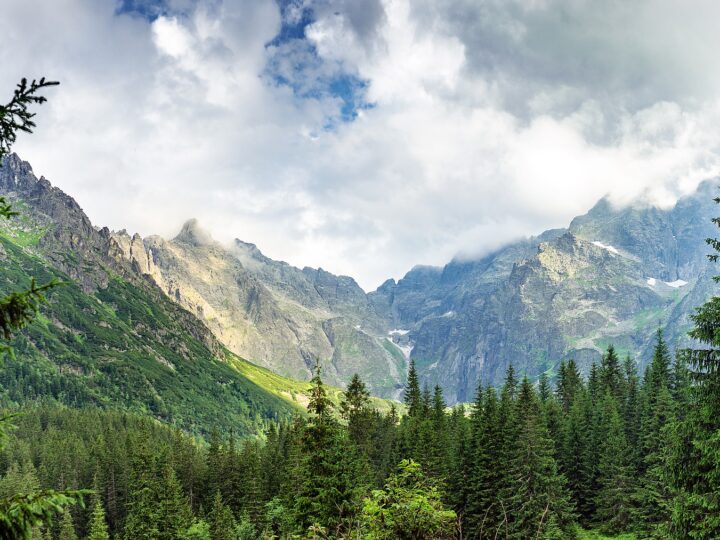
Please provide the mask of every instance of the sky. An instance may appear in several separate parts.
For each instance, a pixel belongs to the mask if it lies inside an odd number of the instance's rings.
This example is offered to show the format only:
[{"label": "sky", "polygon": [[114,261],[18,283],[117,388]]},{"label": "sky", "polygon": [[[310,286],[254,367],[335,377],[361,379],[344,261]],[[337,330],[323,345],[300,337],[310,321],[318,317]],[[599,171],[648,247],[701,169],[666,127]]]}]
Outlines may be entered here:
[{"label": "sky", "polygon": [[271,258],[352,276],[368,291],[390,278],[399,278],[416,264],[442,265],[454,257],[475,258],[515,239],[564,225],[606,195],[616,205],[641,204],[669,205],[704,179],[720,175],[720,3],[714,1],[444,0],[2,0],[0,23],[0,87],[8,97],[19,78],[44,76],[62,83],[47,92],[48,102],[38,109],[36,134],[20,136],[14,150],[41,174],[75,198],[96,225],[171,238],[193,216],[222,243],[237,238],[254,243]]}]

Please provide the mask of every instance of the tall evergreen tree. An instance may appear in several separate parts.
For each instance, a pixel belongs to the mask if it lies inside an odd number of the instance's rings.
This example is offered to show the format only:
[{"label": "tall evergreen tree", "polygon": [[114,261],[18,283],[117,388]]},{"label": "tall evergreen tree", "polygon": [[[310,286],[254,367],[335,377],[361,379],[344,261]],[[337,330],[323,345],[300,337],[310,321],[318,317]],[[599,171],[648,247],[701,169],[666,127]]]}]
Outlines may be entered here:
[{"label": "tall evergreen tree", "polygon": [[616,400],[618,404],[623,403],[624,399],[624,378],[619,358],[613,344],[610,344],[605,354],[602,356],[600,370],[600,383],[603,390],[611,393]]},{"label": "tall evergreen tree", "polygon": [[588,526],[594,513],[594,498],[593,485],[595,465],[592,460],[592,451],[593,445],[591,417],[590,411],[592,406],[587,395],[583,392],[577,395],[570,410],[562,435],[562,444],[559,459],[560,468],[567,480],[567,485],[575,502],[577,511],[582,523]]},{"label": "tall evergreen tree", "polygon": [[503,519],[503,510],[499,496],[501,491],[505,486],[504,481],[508,463],[502,461],[505,455],[501,447],[502,441],[499,405],[495,388],[487,387],[484,399],[478,398],[482,403],[482,411],[474,411],[476,427],[472,434],[472,451],[474,455],[469,472],[468,498],[466,515],[467,529],[471,536],[482,539],[493,538]]},{"label": "tall evergreen tree", "polygon": [[59,533],[58,540],[77,540],[78,538],[76,533],[75,528],[74,522],[71,514],[69,510],[66,510],[63,514],[60,523],[60,529]]},{"label": "tall evergreen tree", "polygon": [[407,407],[408,415],[412,417],[417,416],[422,412],[422,398],[419,381],[414,361],[411,358],[409,368],[407,381],[404,394],[404,401]]},{"label": "tall evergreen tree", "polygon": [[105,512],[101,502],[99,501],[95,503],[90,520],[89,529],[87,540],[109,540],[108,528],[105,517]]},{"label": "tall evergreen tree", "polygon": [[632,499],[635,487],[631,469],[624,427],[618,408],[617,402],[611,392],[611,387],[608,387],[602,402],[600,431],[601,443],[598,471],[599,475],[599,488],[595,496],[596,511],[595,518],[602,531],[611,534],[615,534],[626,531],[632,521],[633,514],[632,507]]},{"label": "tall evergreen tree", "polygon": [[163,469],[162,476],[158,483],[159,487],[157,507],[158,517],[158,539],[163,540],[173,540],[182,536],[192,523],[192,518],[187,500],[183,493],[174,471],[170,465],[166,464]]},{"label": "tall evergreen tree", "polygon": [[236,522],[230,508],[224,504],[221,493],[217,491],[213,499],[212,507],[208,516],[209,530],[211,540],[236,540]]},{"label": "tall evergreen tree", "polygon": [[563,360],[560,366],[557,384],[556,393],[564,411],[569,412],[573,404],[576,395],[582,386],[582,379],[578,370],[577,365],[574,359],[570,359],[567,364]]},{"label": "tall evergreen tree", "polygon": [[547,431],[538,398],[526,377],[520,387],[517,404],[519,423],[519,429],[510,466],[511,476],[507,499],[508,503],[509,531],[510,538],[524,539],[545,537],[548,533],[560,530],[567,535],[571,535],[574,528],[574,518],[569,495],[566,490],[564,477],[558,473],[554,455],[554,446]]}]

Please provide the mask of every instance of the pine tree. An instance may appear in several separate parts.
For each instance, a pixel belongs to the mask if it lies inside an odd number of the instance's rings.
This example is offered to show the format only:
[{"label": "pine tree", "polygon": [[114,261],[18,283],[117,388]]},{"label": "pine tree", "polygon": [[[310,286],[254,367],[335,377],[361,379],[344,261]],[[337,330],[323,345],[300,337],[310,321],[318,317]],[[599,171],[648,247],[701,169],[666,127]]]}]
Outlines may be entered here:
[{"label": "pine tree", "polygon": [[77,536],[72,516],[68,509],[63,514],[60,523],[60,529],[59,533],[58,540],[77,540]]},{"label": "pine tree", "polygon": [[600,384],[603,391],[609,391],[616,400],[618,404],[623,403],[624,399],[624,379],[618,355],[612,343],[602,357],[600,369]]},{"label": "pine tree", "polygon": [[191,523],[192,519],[188,502],[183,493],[174,471],[170,465],[166,464],[164,468],[162,477],[159,489],[157,510],[158,512],[158,538],[161,540],[173,540],[179,537],[187,530]]},{"label": "pine tree", "polygon": [[628,450],[624,429],[616,400],[610,392],[611,387],[608,387],[601,405],[601,446],[598,470],[599,478],[599,487],[595,499],[596,510],[595,517],[602,531],[608,534],[615,534],[626,531],[632,520],[632,498],[635,487],[629,462]]},{"label": "pine tree", "polygon": [[547,431],[538,398],[526,377],[520,387],[517,404],[519,423],[519,429],[510,466],[510,485],[507,498],[508,503],[507,513],[509,517],[509,534],[511,538],[524,539],[541,537],[550,532],[549,528],[560,529],[570,535],[575,524],[569,495],[566,490],[564,477],[558,473],[554,455],[554,446]]},{"label": "pine tree", "polygon": [[544,371],[540,376],[538,382],[538,396],[541,402],[541,403],[545,404],[549,399],[551,395],[551,391],[547,375]]},{"label": "pine tree", "polygon": [[223,502],[222,496],[218,490],[214,496],[211,510],[208,516],[209,529],[211,540],[236,540],[235,530],[236,524],[234,517],[230,509]]},{"label": "pine tree", "polygon": [[592,427],[589,423],[591,405],[589,399],[585,394],[581,392],[574,401],[563,430],[561,450],[559,457],[560,468],[567,480],[567,485],[576,504],[576,509],[583,524],[588,525],[594,513],[594,494],[593,490],[594,464],[591,460],[592,454],[591,450],[593,442],[592,435]]},{"label": "pine tree", "polygon": [[413,417],[418,416],[422,410],[422,399],[419,381],[414,361],[411,358],[409,368],[407,381],[404,394],[404,402],[407,406],[408,416]]},{"label": "pine tree", "polygon": [[100,502],[96,502],[90,519],[88,540],[109,540],[109,537],[104,508]]}]

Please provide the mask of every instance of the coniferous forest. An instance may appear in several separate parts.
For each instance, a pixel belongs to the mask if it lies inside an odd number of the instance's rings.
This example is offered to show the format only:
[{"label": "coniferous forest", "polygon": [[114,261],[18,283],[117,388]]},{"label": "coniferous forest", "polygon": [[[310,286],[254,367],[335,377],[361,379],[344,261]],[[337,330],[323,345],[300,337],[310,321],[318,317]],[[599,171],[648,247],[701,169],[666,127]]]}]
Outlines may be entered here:
[{"label": "coniferous forest", "polygon": [[[591,528],[607,536],[631,532],[635,538],[716,538],[720,529],[718,439],[718,376],[712,365],[712,350],[683,351],[672,358],[659,329],[654,358],[641,377],[632,358],[620,358],[612,346],[584,379],[573,361],[562,363],[555,383],[543,378],[535,385],[509,369],[503,388],[479,387],[475,404],[447,409],[440,390],[422,389],[411,367],[405,393],[406,415],[381,414],[369,407],[364,382],[354,377],[338,411],[329,403],[319,373],[314,379],[306,416],[270,427],[264,440],[240,440],[213,432],[205,442],[146,418],[94,409],[73,410],[44,402],[24,409],[1,456],[0,498],[41,488],[66,489],[93,488],[84,506],[70,506],[50,525],[34,529],[39,538],[173,538],[248,539],[257,538],[575,538]],[[696,338],[711,338],[713,302],[698,312]]]},{"label": "coniferous forest", "polygon": [[[70,408],[44,396],[12,407],[2,422],[0,462],[0,538],[210,540],[290,538],[439,539],[565,539],[625,535],[630,538],[714,539],[720,536],[720,298],[716,297],[697,309],[691,334],[697,348],[671,351],[658,328],[652,360],[640,374],[635,359],[621,356],[610,344],[599,362],[583,375],[574,361],[561,362],[555,376],[532,381],[509,366],[502,387],[479,386],[474,403],[447,408],[441,389],[423,387],[411,362],[404,393],[404,407],[382,413],[371,406],[370,394],[360,377],[354,376],[337,407],[329,398],[318,362],[307,401],[307,413],[271,424],[262,437],[238,437],[205,425],[208,437],[199,438],[145,415],[89,406]],[[42,306],[44,293],[62,283],[33,284],[28,290],[13,293],[0,302],[3,337],[7,339],[24,327]],[[33,125],[26,105],[43,101],[33,95],[50,83],[22,83],[3,115],[3,150],[8,150],[17,130],[30,131]],[[3,218],[13,217],[14,211],[3,198],[0,203]],[[720,241],[707,241],[720,252]]]}]

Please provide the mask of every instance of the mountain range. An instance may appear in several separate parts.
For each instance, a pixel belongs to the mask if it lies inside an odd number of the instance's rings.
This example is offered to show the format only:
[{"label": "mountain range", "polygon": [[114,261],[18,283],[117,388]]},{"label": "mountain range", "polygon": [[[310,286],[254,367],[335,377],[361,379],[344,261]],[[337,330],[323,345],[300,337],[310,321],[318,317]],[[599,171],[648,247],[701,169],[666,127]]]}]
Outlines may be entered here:
[{"label": "mountain range", "polygon": [[[562,359],[574,358],[585,372],[610,343],[643,365],[649,357],[656,328],[663,327],[671,346],[684,346],[693,308],[717,292],[705,239],[715,233],[714,182],[703,182],[696,192],[666,210],[644,204],[615,209],[606,198],[562,229],[550,230],[471,260],[458,258],[441,267],[416,266],[398,281],[389,280],[368,294],[351,278],[312,268],[298,268],[266,257],[255,245],[237,239],[228,246],[215,241],[195,220],[187,221],[173,240],[95,228],[74,200],[33,173],[30,166],[12,154],[0,166],[0,194],[8,196],[21,211],[21,218],[0,230],[4,256],[21,266],[32,261],[70,279],[75,289],[81,312],[98,316],[94,302],[112,306],[113,316],[127,317],[118,311],[118,297],[132,305],[132,312],[151,301],[152,307],[134,315],[142,320],[123,321],[136,349],[126,343],[112,347],[147,352],[154,371],[165,366],[168,390],[182,374],[178,366],[191,363],[197,348],[216,370],[241,363],[246,371],[264,368],[287,378],[307,380],[317,357],[327,381],[341,387],[358,372],[376,396],[400,399],[410,358],[416,363],[422,383],[441,386],[449,403],[471,401],[479,382],[499,384],[509,364],[534,379],[544,372],[552,377]],[[77,359],[62,371],[68,376],[80,371],[85,329],[58,318],[47,323],[53,328],[66,327],[65,353]],[[285,396],[254,385],[258,403],[280,399],[282,411],[289,403]],[[123,366],[122,376],[135,377],[148,358]],[[239,382],[251,384],[236,368],[230,370]],[[111,379],[117,373],[94,367]],[[208,388],[196,387],[193,392],[213,392]],[[53,356],[50,363],[64,366]]]}]

